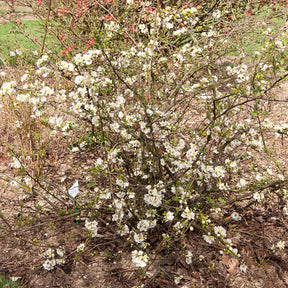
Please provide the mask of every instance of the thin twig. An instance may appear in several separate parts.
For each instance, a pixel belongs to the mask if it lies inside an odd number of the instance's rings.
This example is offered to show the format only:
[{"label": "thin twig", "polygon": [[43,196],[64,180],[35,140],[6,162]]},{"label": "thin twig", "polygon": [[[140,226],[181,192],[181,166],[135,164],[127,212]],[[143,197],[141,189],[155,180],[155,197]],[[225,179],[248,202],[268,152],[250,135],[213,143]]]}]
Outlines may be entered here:
[{"label": "thin twig", "polygon": [[42,44],[41,53],[42,54],[44,50],[45,46],[46,36],[47,36],[48,28],[49,21],[51,9],[51,4],[52,0],[49,0],[48,7],[48,13],[45,24],[45,30]]}]

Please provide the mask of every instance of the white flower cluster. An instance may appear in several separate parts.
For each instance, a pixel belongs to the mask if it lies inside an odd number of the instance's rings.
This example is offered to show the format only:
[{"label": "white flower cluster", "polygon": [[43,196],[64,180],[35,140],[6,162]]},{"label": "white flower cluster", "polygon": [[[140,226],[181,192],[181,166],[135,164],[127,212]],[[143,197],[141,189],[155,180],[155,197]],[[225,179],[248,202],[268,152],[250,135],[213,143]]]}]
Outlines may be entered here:
[{"label": "white flower cluster", "polygon": [[244,263],[242,263],[239,268],[240,268],[240,271],[244,273],[246,273],[248,266]]},{"label": "white flower cluster", "polygon": [[144,195],[144,201],[149,205],[151,205],[155,207],[158,207],[162,204],[162,200],[164,196],[163,194],[164,190],[158,190],[155,186],[153,189],[151,185],[150,185],[145,188],[148,190],[148,193]]},{"label": "white flower cluster", "polygon": [[281,240],[277,242],[276,246],[273,244],[271,247],[271,249],[274,253],[278,251],[283,250],[285,247],[285,241]]},{"label": "white flower cluster", "polygon": [[115,22],[117,21],[111,21],[108,23],[104,23],[104,26],[106,31],[106,35],[104,35],[108,38],[107,39],[111,38],[116,33],[120,30],[120,25]]},{"label": "white flower cluster", "polygon": [[[124,199],[115,199],[114,200],[115,213],[112,216],[112,221],[116,221],[121,220],[124,216],[123,206],[124,207],[125,207],[125,203]],[[123,198],[123,194],[122,196],[119,192],[118,194],[118,197],[121,196],[121,198]]]},{"label": "white flower cluster", "polygon": [[181,216],[186,219],[190,220],[194,220],[195,216],[195,213],[190,208],[186,207],[184,211],[182,212]]},{"label": "white flower cluster", "polygon": [[120,187],[123,188],[127,188],[129,186],[129,182],[124,181],[121,179],[117,178],[116,180],[116,184]]},{"label": "white flower cluster", "polygon": [[120,234],[120,236],[124,236],[129,234],[130,232],[129,228],[127,224],[123,224],[125,225],[118,225],[117,235],[118,234]]},{"label": "white flower cluster", "polygon": [[235,255],[235,256],[239,257],[242,255],[238,254],[238,249],[233,247],[233,244],[231,239],[226,239],[224,240],[226,249],[227,249]]},{"label": "white flower cluster", "polygon": [[17,85],[15,81],[10,81],[12,82],[4,82],[1,87],[0,94],[1,96],[8,95],[13,95],[11,94],[15,93],[15,89],[16,85]]},{"label": "white flower cluster", "polygon": [[174,213],[170,211],[169,210],[166,214],[165,212],[165,217],[164,218],[166,222],[168,221],[172,221],[174,218]]},{"label": "white flower cluster", "polygon": [[145,233],[134,233],[134,236],[133,237],[135,242],[142,245],[141,246],[141,247],[144,246],[144,243],[143,243],[146,239],[147,238]]},{"label": "white flower cluster", "polygon": [[243,218],[238,214],[240,213],[238,213],[234,211],[231,215],[231,218],[235,221],[239,221]]},{"label": "white flower cluster", "polygon": [[92,221],[90,221],[86,219],[85,224],[86,229],[88,230],[92,238],[97,236],[98,232],[98,222],[96,220]]},{"label": "white flower cluster", "polygon": [[13,158],[13,162],[9,162],[11,163],[9,164],[11,168],[15,168],[18,169],[22,167],[21,163],[18,158],[14,157]]},{"label": "white flower cluster", "polygon": [[187,252],[185,256],[186,259],[185,260],[188,265],[192,263],[192,259],[193,255],[191,251],[187,251]]},{"label": "white flower cluster", "polygon": [[213,12],[212,17],[216,19],[220,18],[221,16],[221,11],[219,10],[217,10]]},{"label": "white flower cluster", "polygon": [[283,42],[282,40],[276,40],[275,43],[275,45],[279,51],[284,52],[286,47]]},{"label": "white flower cluster", "polygon": [[226,237],[226,229],[224,227],[220,226],[215,226],[214,228],[214,232],[217,237],[224,238]]},{"label": "white flower cluster", "polygon": [[279,250],[283,250],[285,247],[285,241],[282,240],[280,241],[276,244],[276,246]]},{"label": "white flower cluster", "polygon": [[46,54],[45,53],[42,57],[37,60],[36,65],[39,67],[44,63],[48,61],[49,60],[49,56]]},{"label": "white flower cluster", "polygon": [[62,70],[66,72],[74,72],[75,68],[75,65],[73,63],[65,61],[61,61],[56,65],[58,66],[60,70]]},{"label": "white flower cluster", "polygon": [[254,200],[258,201],[259,202],[263,201],[265,198],[264,193],[262,192],[255,192],[253,195]]},{"label": "white flower cluster", "polygon": [[85,247],[85,243],[82,243],[78,245],[76,249],[77,252],[80,253],[84,251]]},{"label": "white flower cluster", "polygon": [[[82,66],[86,65],[88,66],[92,64],[94,59],[100,57],[102,57],[102,53],[101,50],[88,50],[87,53],[80,53],[76,55],[73,59],[74,63],[77,65]],[[62,66],[64,71],[64,69],[70,71],[70,70],[74,71],[74,65],[72,64],[60,62],[61,68]],[[66,69],[63,67],[68,67]]]},{"label": "white flower cluster", "polygon": [[212,244],[215,240],[215,237],[211,235],[203,235],[203,237],[206,243],[207,242],[208,244]]},{"label": "white flower cluster", "polygon": [[228,66],[227,65],[226,70],[229,76],[230,75],[236,75],[237,79],[235,80],[239,83],[241,83],[249,80],[250,77],[248,71],[248,66],[245,64],[241,64],[239,65],[234,67]]},{"label": "white flower cluster", "polygon": [[140,220],[137,225],[137,229],[138,227],[139,231],[145,232],[149,231],[147,230],[153,228],[156,226],[156,220]]},{"label": "white flower cluster", "polygon": [[283,211],[284,215],[288,216],[288,203],[285,203],[287,204],[283,207]]},{"label": "white flower cluster", "polygon": [[149,257],[144,252],[140,250],[140,251],[135,250],[133,251],[132,252],[132,262],[137,266],[135,267],[139,267],[144,268],[147,264],[149,260]]},{"label": "white flower cluster", "polygon": [[59,257],[55,258],[55,250],[50,248],[40,255],[42,257],[43,257],[47,258],[43,264],[44,269],[49,271],[53,269],[55,265],[61,265],[65,264],[65,249],[62,247],[60,247],[56,249],[56,255]]}]

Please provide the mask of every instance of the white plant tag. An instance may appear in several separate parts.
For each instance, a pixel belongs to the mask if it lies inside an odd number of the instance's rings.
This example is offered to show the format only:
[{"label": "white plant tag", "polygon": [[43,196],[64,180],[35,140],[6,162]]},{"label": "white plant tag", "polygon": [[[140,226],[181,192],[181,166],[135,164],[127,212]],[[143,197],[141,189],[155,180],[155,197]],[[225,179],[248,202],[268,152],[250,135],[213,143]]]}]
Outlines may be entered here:
[{"label": "white plant tag", "polygon": [[74,198],[76,197],[79,192],[79,185],[78,180],[77,180],[68,191],[69,195]]}]

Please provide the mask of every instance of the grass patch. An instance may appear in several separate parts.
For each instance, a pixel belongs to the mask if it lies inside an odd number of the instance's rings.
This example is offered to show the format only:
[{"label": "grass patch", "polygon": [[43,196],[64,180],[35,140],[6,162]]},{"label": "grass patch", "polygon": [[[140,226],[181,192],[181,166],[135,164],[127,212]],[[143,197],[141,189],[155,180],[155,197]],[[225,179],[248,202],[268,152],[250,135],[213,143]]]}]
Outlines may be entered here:
[{"label": "grass patch", "polygon": [[5,277],[0,275],[0,288],[20,288],[20,286],[18,282],[16,282],[18,281],[14,282],[9,279],[6,279]]},{"label": "grass patch", "polygon": [[[244,36],[244,38],[238,40],[244,42],[243,47],[246,47],[245,51],[248,55],[253,56],[256,51],[261,52],[263,45],[267,42],[267,38],[262,32],[269,27],[272,33],[278,30],[282,27],[286,21],[286,14],[282,6],[276,5],[277,10],[275,11],[270,7],[254,15],[248,17],[255,17],[259,25],[252,28],[253,33],[250,33]],[[240,23],[244,21],[247,16],[243,15],[244,16],[239,18]],[[240,53],[234,52],[230,54],[234,56],[239,56]],[[267,24],[263,26],[263,23]],[[241,38],[241,36],[238,37]]]},{"label": "grass patch", "polygon": [[[32,15],[33,13],[33,11],[29,11],[22,9],[24,10],[20,9],[16,11],[16,14],[20,16],[23,15]],[[0,15],[6,14],[10,11],[9,10],[5,9],[0,9]]]},{"label": "grass patch", "polygon": [[[10,22],[0,25],[0,52],[5,56],[9,55],[10,51],[14,51],[17,49],[32,50],[37,48],[37,44],[32,42],[32,40],[36,40],[39,44],[43,39],[44,29],[41,25],[38,20],[26,20],[28,21],[23,21],[17,28],[17,24]],[[30,35],[31,39],[30,41],[28,37],[24,34]]]},{"label": "grass patch", "polygon": [[[21,51],[23,55],[24,54],[31,55],[33,51],[38,49],[42,46],[43,38],[45,33],[45,29],[41,23],[37,20],[27,20],[20,23],[21,24],[16,24],[12,22],[0,25],[0,53],[5,60],[10,64],[13,65],[14,61],[10,54],[15,55],[17,51]],[[56,44],[55,38],[48,34],[47,35],[45,45],[47,48],[51,47]]]}]

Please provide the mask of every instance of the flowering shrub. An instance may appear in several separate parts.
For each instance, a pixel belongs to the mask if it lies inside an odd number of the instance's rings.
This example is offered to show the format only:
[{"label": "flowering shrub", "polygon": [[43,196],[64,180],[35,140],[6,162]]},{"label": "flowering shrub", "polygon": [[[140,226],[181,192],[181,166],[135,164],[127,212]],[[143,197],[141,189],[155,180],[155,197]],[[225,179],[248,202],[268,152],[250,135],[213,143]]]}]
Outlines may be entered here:
[{"label": "flowering shrub", "polygon": [[[73,154],[93,156],[94,164],[86,167],[87,179],[82,185],[85,195],[77,196],[76,201],[89,236],[95,238],[104,233],[107,226],[131,245],[131,258],[136,267],[145,268],[149,262],[155,260],[164,247],[175,248],[175,243],[194,233],[201,233],[208,244],[216,243],[225,247],[225,251],[241,259],[240,253],[229,238],[226,223],[214,221],[210,214],[217,212],[220,217],[235,203],[240,205],[238,210],[229,214],[234,222],[241,221],[244,208],[239,203],[244,201],[259,204],[268,200],[272,192],[280,193],[286,183],[285,163],[273,158],[273,148],[287,129],[287,123],[272,122],[268,119],[266,103],[277,100],[272,89],[287,76],[287,54],[286,49],[287,25],[276,31],[266,25],[257,28],[263,39],[261,47],[252,53],[248,46],[254,32],[253,23],[254,19],[244,16],[247,11],[246,5],[220,1],[201,1],[196,5],[186,5],[152,4],[147,1],[130,1],[120,6],[110,1],[78,1],[65,8],[52,7],[56,32],[72,17],[74,22],[59,36],[64,50],[58,55],[52,51],[44,51],[36,61],[36,67],[27,71],[21,78],[3,82],[0,91],[4,105],[8,105],[6,100],[16,95],[12,106],[18,109],[25,107],[30,118],[45,130],[49,141],[62,141]],[[33,176],[25,153],[16,148],[11,168],[25,171],[23,177],[18,177],[18,184],[35,191],[43,189],[45,172]],[[56,208],[70,207],[69,199],[47,189]],[[57,261],[51,250],[43,266],[47,270],[52,270]],[[184,258],[187,264],[192,264],[193,255],[191,251],[184,251]],[[15,129],[21,129],[23,124],[20,116],[15,123]],[[151,240],[156,232],[158,236],[157,245]],[[282,250],[286,243],[279,242],[276,247]],[[247,266],[242,262],[241,270],[246,271]],[[283,211],[287,215],[287,205]],[[76,45],[73,49],[64,48]]]}]

